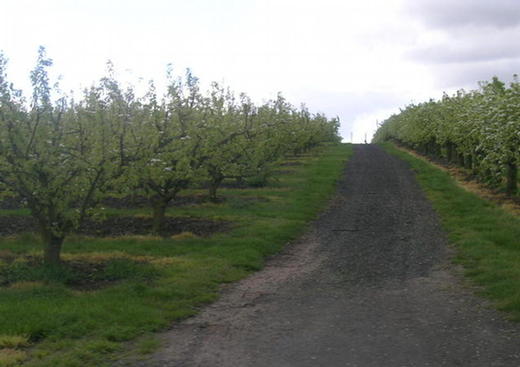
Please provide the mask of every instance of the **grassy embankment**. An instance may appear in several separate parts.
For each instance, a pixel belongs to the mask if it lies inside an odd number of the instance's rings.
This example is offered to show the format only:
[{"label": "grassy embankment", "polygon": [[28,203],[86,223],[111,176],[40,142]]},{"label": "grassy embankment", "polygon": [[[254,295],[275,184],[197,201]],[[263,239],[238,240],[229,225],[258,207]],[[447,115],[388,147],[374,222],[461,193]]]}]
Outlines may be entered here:
[{"label": "grassy embankment", "polygon": [[457,247],[455,261],[462,264],[465,269],[465,274],[477,284],[482,286],[482,294],[493,301],[498,309],[507,312],[511,319],[520,321],[520,218],[489,201],[481,198],[456,184],[449,174],[439,169],[422,159],[413,156],[401,150],[390,144],[383,144],[384,148],[389,152],[408,162],[416,173],[418,181],[439,214],[443,225],[448,234],[450,242]]},{"label": "grassy embankment", "polygon": [[[65,244],[63,256],[66,266],[54,269],[45,268],[38,264],[41,249],[37,235],[25,234],[0,240],[0,366],[17,365],[17,360],[28,366],[110,366],[110,360],[122,350],[123,342],[137,338],[136,351],[149,352],[157,346],[152,332],[168,327],[173,320],[178,320],[194,314],[199,306],[217,299],[219,284],[235,281],[261,268],[266,257],[279,251],[284,244],[300,235],[308,222],[322,209],[333,192],[346,160],[352,151],[349,145],[321,147],[315,154],[293,159],[295,163],[283,166],[273,183],[263,188],[223,189],[219,192],[225,200],[221,204],[205,203],[168,209],[168,215],[199,217],[232,222],[232,230],[207,237],[198,237],[188,233],[164,239],[144,236],[132,236],[117,238],[70,237]],[[110,215],[149,215],[147,208],[126,210],[107,209]],[[3,210],[1,214],[28,215],[24,210]],[[84,284],[77,278],[86,275],[95,279]],[[203,190],[192,190],[186,194],[205,194]]]}]

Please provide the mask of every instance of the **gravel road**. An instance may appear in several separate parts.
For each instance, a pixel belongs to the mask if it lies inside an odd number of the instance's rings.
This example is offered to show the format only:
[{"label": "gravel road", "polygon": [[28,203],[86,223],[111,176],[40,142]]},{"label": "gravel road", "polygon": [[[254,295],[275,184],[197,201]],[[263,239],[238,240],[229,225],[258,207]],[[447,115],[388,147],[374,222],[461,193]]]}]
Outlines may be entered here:
[{"label": "gravel road", "polygon": [[458,269],[450,263],[450,252],[436,215],[415,181],[413,173],[406,164],[374,145],[357,145],[330,207],[318,218],[305,236],[268,262],[265,269],[240,282],[227,287],[219,301],[204,309],[200,315],[182,322],[160,336],[164,346],[144,361],[128,361],[121,365],[144,366],[264,367],[347,366],[371,367],[460,366],[490,367],[495,366],[520,367],[520,327],[506,321],[484,301],[474,295],[473,289],[464,285]]}]

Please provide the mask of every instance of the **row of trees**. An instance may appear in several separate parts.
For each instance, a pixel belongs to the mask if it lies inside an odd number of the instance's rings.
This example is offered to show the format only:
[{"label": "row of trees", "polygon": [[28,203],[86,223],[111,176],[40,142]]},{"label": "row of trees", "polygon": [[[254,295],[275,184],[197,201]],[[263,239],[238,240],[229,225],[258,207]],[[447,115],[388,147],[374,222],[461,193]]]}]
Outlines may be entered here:
[{"label": "row of trees", "polygon": [[257,107],[245,93],[237,97],[230,90],[213,83],[208,93],[201,93],[197,78],[188,70],[184,77],[176,77],[169,67],[167,75],[168,86],[164,94],[159,96],[152,81],[145,95],[137,96],[134,87],[123,88],[114,76],[113,66],[109,63],[107,75],[97,84],[85,90],[80,101],[60,94],[58,86],[51,84],[47,73],[52,62],[46,55],[44,48],[39,48],[36,66],[30,75],[33,89],[32,97],[28,100],[8,81],[6,72],[7,60],[0,52],[0,191],[2,195],[16,195],[23,199],[37,221],[44,243],[44,262],[58,263],[64,237],[94,213],[99,202],[108,195],[140,194],[147,198],[153,210],[154,231],[160,233],[167,206],[180,191],[203,181],[207,183],[211,199],[215,200],[219,186],[226,178],[265,180],[276,162],[285,155],[303,152],[322,142],[338,141],[338,119],[331,120],[320,114],[312,114],[304,107],[297,109],[280,96]]},{"label": "row of trees", "polygon": [[392,140],[400,144],[437,158],[442,158],[465,167],[481,179],[495,186],[505,184],[508,194],[517,194],[518,168],[520,161],[520,83],[515,75],[513,82],[508,86],[495,77],[490,82],[482,82],[479,89],[467,92],[462,90],[450,96],[445,94],[441,100],[409,105],[399,113],[388,118],[378,130],[374,138],[375,142]]}]

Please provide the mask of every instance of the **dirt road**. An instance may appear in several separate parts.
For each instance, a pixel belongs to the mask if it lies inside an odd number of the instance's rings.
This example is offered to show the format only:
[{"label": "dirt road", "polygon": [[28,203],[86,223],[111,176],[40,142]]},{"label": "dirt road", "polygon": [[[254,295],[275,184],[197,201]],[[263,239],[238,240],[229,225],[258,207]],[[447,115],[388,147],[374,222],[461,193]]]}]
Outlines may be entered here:
[{"label": "dirt road", "polygon": [[198,316],[179,324],[161,336],[165,346],[145,361],[130,363],[135,366],[273,367],[338,366],[381,367],[450,366],[520,366],[520,327],[507,322],[463,285],[456,269],[450,264],[446,241],[435,214],[421,192],[408,166],[375,146],[361,145],[355,147],[355,154],[348,164],[336,197],[327,211],[316,221],[308,234],[271,261],[265,269],[225,290],[220,300],[207,308]]}]

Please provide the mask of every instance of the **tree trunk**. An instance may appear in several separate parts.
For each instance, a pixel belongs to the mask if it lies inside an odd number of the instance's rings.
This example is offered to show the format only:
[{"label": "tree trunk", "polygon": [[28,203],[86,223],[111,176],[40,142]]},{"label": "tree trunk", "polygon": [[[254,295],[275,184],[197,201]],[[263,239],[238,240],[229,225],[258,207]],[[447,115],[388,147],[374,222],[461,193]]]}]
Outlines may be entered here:
[{"label": "tree trunk", "polygon": [[163,231],[163,226],[165,218],[165,213],[170,200],[161,199],[153,201],[153,216],[152,233],[155,235],[160,235]]},{"label": "tree trunk", "polygon": [[473,154],[472,163],[472,173],[482,178],[482,174],[483,175],[481,167],[482,155],[480,152],[477,152]]},{"label": "tree trunk", "polygon": [[215,202],[217,201],[217,191],[219,187],[222,182],[223,178],[219,177],[220,178],[215,178],[210,182],[208,192],[209,190],[209,197],[210,201]]},{"label": "tree trunk", "polygon": [[457,159],[458,161],[458,165],[462,167],[465,167],[465,158],[463,153],[458,153]]},{"label": "tree trunk", "polygon": [[453,146],[451,142],[447,142],[446,145],[446,158],[449,164],[449,161],[450,163],[452,158],[453,152]]},{"label": "tree trunk", "polygon": [[216,202],[217,200],[217,191],[219,184],[213,181],[212,181],[209,186],[209,190],[208,188],[209,194],[209,198],[211,202]]},{"label": "tree trunk", "polygon": [[507,194],[512,195],[516,195],[517,191],[518,169],[516,164],[514,161],[510,161],[507,165],[507,183],[506,190]]},{"label": "tree trunk", "polygon": [[434,147],[434,155],[437,159],[441,158],[441,145],[435,142],[433,143]]},{"label": "tree trunk", "polygon": [[449,162],[453,164],[457,164],[458,162],[458,156],[457,147],[455,144],[451,143],[451,154],[449,158]]},{"label": "tree trunk", "polygon": [[211,182],[208,189],[209,193],[209,197],[210,201],[215,202],[217,201],[217,194],[216,196],[218,186],[216,185],[212,182]]},{"label": "tree trunk", "polygon": [[486,168],[482,176],[484,180],[489,180],[493,182],[493,185],[495,181],[493,180],[492,180],[494,176],[492,172],[489,168]]},{"label": "tree trunk", "polygon": [[235,181],[238,187],[244,187],[246,185],[245,180],[243,176],[239,176],[235,178]]},{"label": "tree trunk", "polygon": [[471,170],[473,170],[473,158],[472,154],[468,154],[465,159],[465,168]]},{"label": "tree trunk", "polygon": [[53,234],[49,233],[44,233],[43,235],[45,243],[44,244],[44,265],[55,265],[60,263],[60,257],[62,245],[64,240],[64,236],[57,236]]}]

